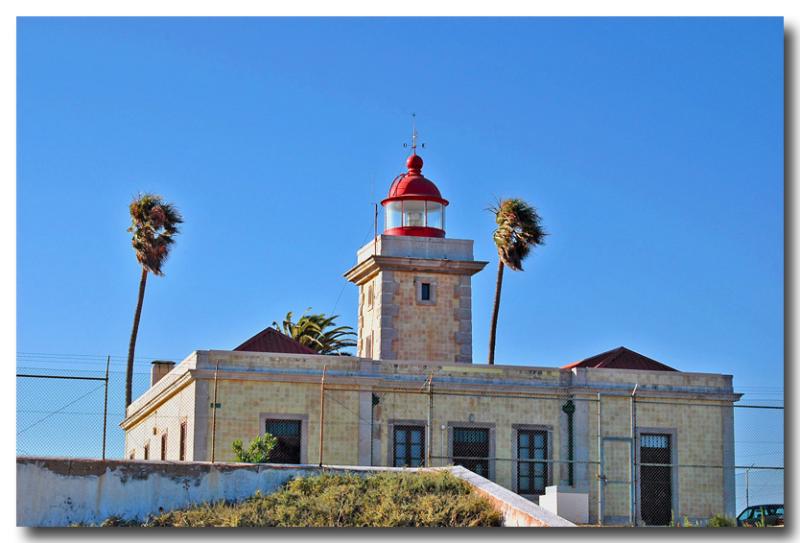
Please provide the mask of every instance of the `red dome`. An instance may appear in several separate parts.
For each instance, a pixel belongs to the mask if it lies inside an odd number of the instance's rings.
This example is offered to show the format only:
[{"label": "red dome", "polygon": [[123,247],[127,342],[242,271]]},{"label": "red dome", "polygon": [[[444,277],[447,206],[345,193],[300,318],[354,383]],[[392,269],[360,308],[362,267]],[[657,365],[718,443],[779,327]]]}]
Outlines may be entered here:
[{"label": "red dome", "polygon": [[422,176],[421,172],[423,161],[421,157],[413,153],[407,160],[408,173],[397,176],[391,185],[388,196],[381,203],[385,206],[388,202],[398,200],[425,200],[438,202],[445,206],[448,206],[448,201],[442,198],[440,191],[432,181]]}]

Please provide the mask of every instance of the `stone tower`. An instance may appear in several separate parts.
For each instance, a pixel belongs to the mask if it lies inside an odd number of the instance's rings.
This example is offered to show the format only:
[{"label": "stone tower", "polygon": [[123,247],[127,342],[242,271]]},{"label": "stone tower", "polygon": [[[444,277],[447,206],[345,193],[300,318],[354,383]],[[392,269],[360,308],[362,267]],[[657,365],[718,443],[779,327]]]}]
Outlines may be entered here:
[{"label": "stone tower", "polygon": [[346,279],[359,287],[358,356],[372,359],[472,363],[471,276],[481,270],[487,263],[473,260],[473,241],[445,238],[445,211],[448,201],[443,199],[436,185],[421,174],[423,159],[414,152],[407,160],[407,173],[397,176],[392,183],[388,197],[382,201],[385,212],[385,231],[357,252],[357,264],[345,274]]}]

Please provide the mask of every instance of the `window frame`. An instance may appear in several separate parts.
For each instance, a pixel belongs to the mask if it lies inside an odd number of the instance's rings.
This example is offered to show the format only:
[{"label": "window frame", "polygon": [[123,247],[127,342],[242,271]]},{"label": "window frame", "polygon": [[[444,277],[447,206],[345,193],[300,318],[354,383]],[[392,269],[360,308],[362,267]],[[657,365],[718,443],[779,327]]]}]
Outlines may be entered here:
[{"label": "window frame", "polygon": [[454,448],[454,437],[455,429],[488,429],[488,454],[487,459],[488,469],[488,473],[485,478],[495,482],[496,472],[496,436],[495,423],[483,422],[470,422],[450,421],[447,423],[448,441],[448,457],[451,463],[455,464],[454,456],[453,452]]},{"label": "window frame", "polygon": [[[437,305],[437,281],[435,277],[427,276],[416,276],[414,279],[415,299],[416,305]],[[429,299],[425,301],[422,297],[422,284],[429,284]]]},{"label": "window frame", "polygon": [[167,460],[168,436],[168,432],[166,429],[161,435],[160,444],[161,448],[160,453],[160,460],[165,461]]},{"label": "window frame", "polygon": [[[511,485],[513,491],[522,496],[540,496],[544,494],[547,487],[553,485],[553,427],[547,424],[511,424],[511,435],[512,441],[511,448],[514,459],[512,463],[511,474]],[[519,487],[519,467],[520,463],[519,448],[519,436],[520,432],[540,432],[545,434],[545,462],[537,462],[545,464],[545,484],[541,494],[532,492],[526,493],[522,493]],[[528,462],[531,460],[522,460]]]},{"label": "window frame", "polygon": [[[431,439],[430,433],[427,426],[427,421],[422,419],[389,419],[387,422],[387,435],[386,466],[394,466],[394,462],[395,434],[394,430],[395,426],[420,427],[423,429],[423,466],[425,466],[427,457],[428,448],[431,444],[429,440]],[[376,425],[379,423],[376,420]]]},{"label": "window frame", "polygon": [[[426,467],[426,429],[424,425],[414,424],[394,424],[392,427],[392,466],[397,467]],[[419,431],[421,440],[420,447],[419,465],[414,465],[410,463],[412,459],[411,448],[412,443],[410,439],[412,431]],[[405,444],[406,449],[405,459],[410,462],[400,465],[397,462],[396,448],[398,444],[397,435],[399,431],[406,432]]]},{"label": "window frame", "polygon": [[641,488],[642,475],[641,474],[641,461],[640,457],[641,449],[641,439],[642,435],[656,434],[664,434],[670,437],[669,441],[671,452],[670,462],[671,466],[671,486],[672,510],[678,511],[680,500],[679,492],[680,486],[679,478],[680,472],[675,466],[679,463],[678,454],[678,432],[676,427],[637,427],[634,446],[634,450],[636,469],[636,486],[635,490],[636,516],[638,522],[643,522],[641,512],[642,493]]},{"label": "window frame", "polygon": [[300,422],[300,444],[299,463],[294,465],[308,464],[307,456],[308,432],[308,421],[309,419],[307,414],[266,413],[259,413],[259,430],[261,435],[266,432],[266,421],[271,420],[296,421]]},{"label": "window frame", "polygon": [[179,461],[186,461],[186,447],[188,436],[188,421],[184,419],[180,424],[179,431]]}]

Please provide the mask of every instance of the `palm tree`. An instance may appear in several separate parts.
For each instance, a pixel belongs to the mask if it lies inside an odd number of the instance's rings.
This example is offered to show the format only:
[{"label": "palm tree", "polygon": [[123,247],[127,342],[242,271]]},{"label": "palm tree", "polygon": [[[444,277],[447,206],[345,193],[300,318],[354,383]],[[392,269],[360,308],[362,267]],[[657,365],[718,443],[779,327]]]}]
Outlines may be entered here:
[{"label": "palm tree", "polygon": [[133,233],[132,244],[138,261],[142,267],[138,298],[128,352],[126,379],[126,392],[125,407],[130,406],[132,399],[132,384],[134,353],[148,273],[163,277],[162,268],[169,254],[170,247],[174,242],[174,237],[179,231],[177,225],[183,222],[181,215],[173,205],[165,202],[161,196],[153,194],[140,194],[131,202],[129,209],[132,223],[127,232]]},{"label": "palm tree", "polygon": [[321,313],[317,314],[302,315],[297,322],[292,322],[292,312],[288,312],[282,323],[273,322],[273,327],[320,354],[333,355],[350,355],[350,353],[342,352],[342,349],[355,346],[356,342],[350,338],[357,336],[350,326],[336,326],[337,315],[327,316]]},{"label": "palm tree", "polygon": [[490,331],[488,361],[490,365],[494,364],[496,331],[499,309],[504,267],[506,266],[515,271],[523,271],[522,262],[533,248],[544,244],[544,238],[546,234],[541,225],[541,220],[535,208],[520,199],[512,198],[500,201],[496,207],[490,209],[495,215],[497,227],[493,234],[493,239],[497,247],[499,256],[496,289]]}]

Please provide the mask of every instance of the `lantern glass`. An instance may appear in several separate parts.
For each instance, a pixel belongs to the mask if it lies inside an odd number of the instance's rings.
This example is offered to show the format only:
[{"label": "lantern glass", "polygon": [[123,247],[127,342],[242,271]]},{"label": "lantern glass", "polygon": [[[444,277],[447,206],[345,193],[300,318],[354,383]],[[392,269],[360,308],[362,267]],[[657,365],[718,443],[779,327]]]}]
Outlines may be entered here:
[{"label": "lantern glass", "polygon": [[403,202],[403,227],[425,227],[425,201],[413,200],[408,200]]},{"label": "lantern glass", "polygon": [[444,229],[443,218],[443,205],[437,202],[427,201],[427,226],[433,228]]},{"label": "lantern glass", "polygon": [[397,228],[402,226],[402,202],[398,201],[390,202],[385,206],[385,213],[386,229]]}]

